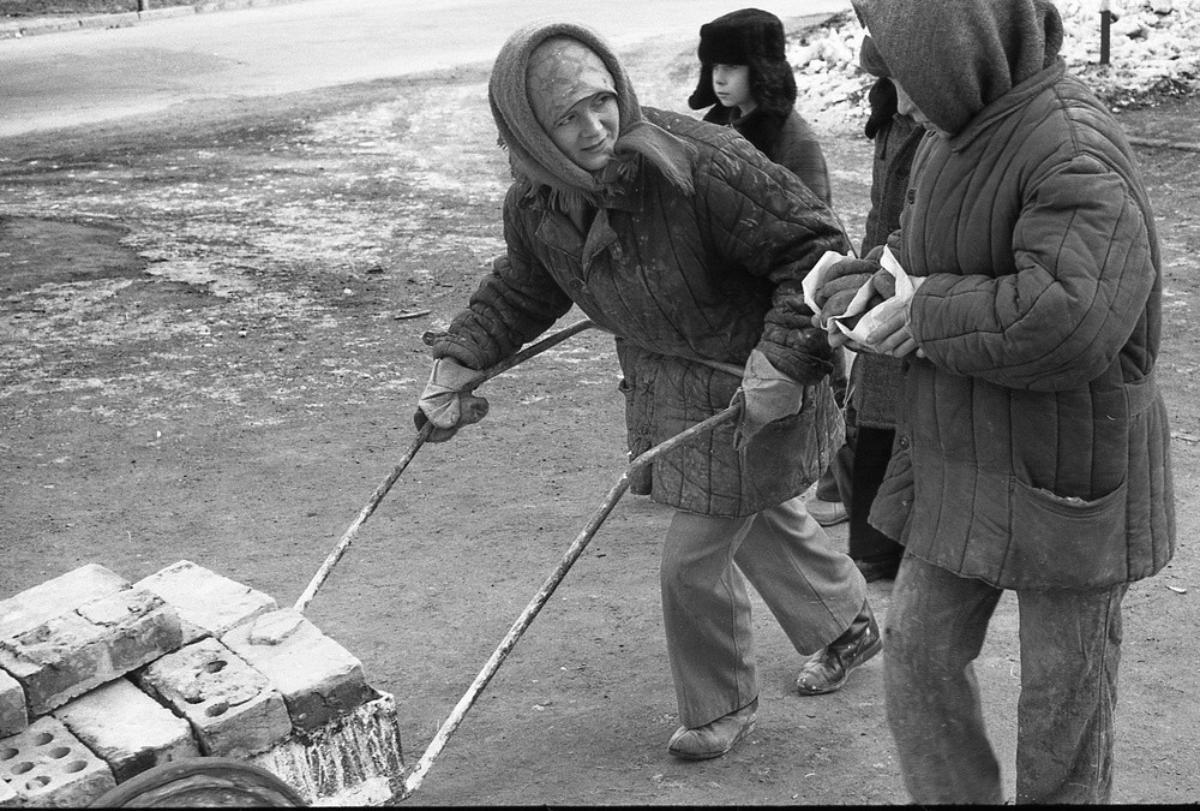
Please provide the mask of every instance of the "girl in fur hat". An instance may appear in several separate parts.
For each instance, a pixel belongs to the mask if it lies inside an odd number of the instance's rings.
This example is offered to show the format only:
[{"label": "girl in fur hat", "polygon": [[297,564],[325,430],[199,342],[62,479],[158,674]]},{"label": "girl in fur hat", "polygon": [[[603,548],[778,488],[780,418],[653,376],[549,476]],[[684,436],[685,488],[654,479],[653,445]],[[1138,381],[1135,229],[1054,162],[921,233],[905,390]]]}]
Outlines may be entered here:
[{"label": "girl in fur hat", "polygon": [[831,199],[827,167],[821,148],[810,126],[794,109],[797,93],[793,69],[786,59],[784,30],[781,20],[775,15],[752,7],[729,13],[701,26],[698,53],[701,64],[699,84],[687,103],[696,110],[711,106],[703,120],[733,127],[771,160],[786,167],[799,177],[827,204]]},{"label": "girl in fur hat", "polygon": [[826,250],[846,251],[848,244],[830,209],[793,174],[772,163],[736,134],[686,116],[641,107],[621,63],[598,36],[580,25],[534,24],[516,32],[502,48],[490,80],[489,101],[515,177],[503,206],[506,252],[433,347],[434,367],[418,405],[417,423],[433,422],[436,441],[487,414],[481,398],[458,393],[467,379],[511,355],[575,306],[616,337],[629,435],[639,453],[743,398],[742,418],[655,460],[649,496],[674,509],[661,560],[662,611],[681,724],[668,743],[670,753],[685,759],[719,758],[754,727],[758,697],[747,580],[756,588],[799,652],[813,657],[805,667],[832,691],[882,647],[878,627],[866,600],[866,582],[847,555],[833,550],[798,498],[826,465],[841,435],[841,419],[828,382],[831,355],[825,333],[813,327],[800,282]]},{"label": "girl in fur hat", "polygon": [[[698,54],[701,65],[699,83],[687,102],[693,110],[711,106],[702,120],[735,129],[770,159],[793,172],[828,204],[832,196],[824,153],[810,126],[794,108],[797,92],[793,69],[786,59],[784,26],[775,14],[747,7],[721,16],[701,26]],[[814,497],[807,502],[806,509],[824,527],[846,520],[851,497],[852,451],[848,441],[818,480]],[[839,405],[843,407],[847,389],[845,352],[837,351],[831,381]]]}]

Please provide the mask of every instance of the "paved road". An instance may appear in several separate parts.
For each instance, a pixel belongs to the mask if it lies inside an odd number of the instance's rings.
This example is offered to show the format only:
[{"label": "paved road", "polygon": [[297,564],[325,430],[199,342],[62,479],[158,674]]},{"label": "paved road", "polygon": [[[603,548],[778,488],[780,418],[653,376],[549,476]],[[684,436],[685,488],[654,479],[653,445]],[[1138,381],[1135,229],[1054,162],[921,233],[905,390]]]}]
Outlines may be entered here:
[{"label": "paved road", "polygon": [[[129,28],[81,31],[0,41],[0,137],[110,121],[124,116],[162,111],[175,104],[203,99],[266,96],[491,61],[508,34],[525,21],[553,17],[586,23],[597,29],[619,48],[662,34],[695,34],[702,23],[737,6],[728,0],[655,0],[586,2],[560,0],[307,0],[295,3],[154,20]],[[795,0],[755,4],[786,19],[849,8],[849,0]]]}]

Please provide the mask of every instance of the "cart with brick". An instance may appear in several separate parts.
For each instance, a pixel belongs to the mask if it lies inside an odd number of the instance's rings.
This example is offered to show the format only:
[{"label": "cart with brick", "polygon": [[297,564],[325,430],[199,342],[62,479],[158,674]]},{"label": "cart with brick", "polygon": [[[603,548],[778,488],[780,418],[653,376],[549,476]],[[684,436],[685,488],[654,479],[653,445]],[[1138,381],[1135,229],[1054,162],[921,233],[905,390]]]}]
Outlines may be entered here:
[{"label": "cart with brick", "polygon": [[103,805],[382,805],[400,794],[404,769],[394,699],[367,684],[360,662],[293,608],[280,608],[272,597],[184,559],[134,584],[99,564],[85,565],[0,601],[0,806],[49,807]]},{"label": "cart with brick", "polygon": [[[314,626],[302,614],[358,532],[428,437],[433,426],[427,423],[401,461],[379,485],[292,608],[280,608],[270,596],[184,559],[134,584],[97,563],[83,566],[0,602],[0,806],[379,805],[411,795],[450,734],[544,600],[527,610],[446,722],[412,773],[405,776],[393,696],[368,685],[360,661]],[[592,326],[586,319],[549,335],[475,377],[464,392]]]},{"label": "cart with brick", "polygon": [[[0,806],[60,807],[90,805],[121,807],[256,805],[380,805],[410,797],[483,689],[578,558],[634,478],[660,456],[738,416],[739,402],[649,449],[631,461],[501,641],[410,772],[405,773],[393,696],[368,685],[359,661],[302,615],[352,540],[431,433],[432,423],[425,424],[403,459],[379,485],[292,608],[280,608],[270,596],[184,559],[134,584],[96,563],[84,566],[0,602]],[[592,326],[586,319],[551,335],[477,376],[464,391]]]}]

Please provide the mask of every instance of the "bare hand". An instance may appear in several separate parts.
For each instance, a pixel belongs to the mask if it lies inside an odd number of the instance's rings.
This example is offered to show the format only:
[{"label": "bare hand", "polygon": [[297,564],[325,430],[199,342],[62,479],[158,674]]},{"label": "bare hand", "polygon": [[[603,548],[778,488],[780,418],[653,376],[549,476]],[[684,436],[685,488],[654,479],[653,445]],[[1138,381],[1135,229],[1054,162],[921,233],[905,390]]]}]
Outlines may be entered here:
[{"label": "bare hand", "polygon": [[918,347],[908,325],[907,309],[908,301],[894,298],[885,301],[875,309],[881,323],[866,337],[869,344],[868,351],[900,358],[916,351],[918,357],[924,357],[924,353]]}]

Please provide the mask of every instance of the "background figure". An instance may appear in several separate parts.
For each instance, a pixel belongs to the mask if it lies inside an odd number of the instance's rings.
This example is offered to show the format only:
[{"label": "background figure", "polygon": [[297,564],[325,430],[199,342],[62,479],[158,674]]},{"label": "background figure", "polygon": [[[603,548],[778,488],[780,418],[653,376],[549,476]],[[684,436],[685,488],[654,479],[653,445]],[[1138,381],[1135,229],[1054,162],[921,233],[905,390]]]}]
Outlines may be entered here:
[{"label": "background figure", "polygon": [[906,545],[886,623],[885,688],[887,712],[907,790],[917,804],[1002,801],[1001,768],[987,738],[973,666],[1003,590],[1014,590],[1018,602],[1021,686],[1017,709],[1016,800],[1021,803],[1105,802],[1110,800],[1122,602],[1128,584],[1159,572],[1175,553],[1176,535],[1168,417],[1153,374],[1161,335],[1162,271],[1154,219],[1131,147],[1108,109],[1062,62],[1062,19],[1049,0],[854,0],[854,6],[894,78],[899,107],[932,131],[917,151],[895,248],[916,289],[879,304],[883,321],[858,348],[910,359],[891,462],[871,512],[872,523]]},{"label": "background figure", "polygon": [[[463,375],[507,358],[577,305],[594,323],[616,335],[631,448],[636,454],[725,409],[737,395],[744,404],[738,425],[726,424],[656,460],[649,485],[652,500],[676,508],[663,545],[660,576],[663,619],[681,721],[667,748],[681,759],[723,756],[754,728],[759,698],[747,579],[762,597],[798,652],[809,656],[798,678],[824,692],[839,689],[853,669],[881,650],[879,631],[866,599],[866,582],[849,557],[832,549],[822,529],[805,513],[799,497],[825,466],[841,434],[841,418],[828,383],[830,348],[824,332],[813,326],[800,281],[825,250],[846,250],[846,239],[830,209],[795,175],[772,163],[737,134],[682,115],[641,107],[625,72],[610,48],[589,29],[567,23],[527,26],[511,36],[498,55],[489,85],[489,102],[515,177],[503,205],[506,252],[432,348],[435,363],[415,420],[434,423],[440,440],[487,413],[481,402],[458,394]],[[740,378],[725,368],[745,369]]]},{"label": "background figure", "polygon": [[[903,360],[866,351],[856,356],[850,372],[849,401],[846,411],[848,445],[853,453],[849,507],[849,553],[868,581],[894,578],[904,547],[868,523],[868,515],[891,456],[895,432],[895,409],[903,394]],[[887,243],[888,236],[899,227],[912,160],[926,131],[910,116],[898,114],[896,90],[870,37],[864,37],[859,59],[863,69],[878,78],[869,92],[870,113],[864,133],[875,142],[870,203],[860,257]]]},{"label": "background figure", "polygon": [[[817,138],[808,122],[795,110],[797,91],[793,69],[787,59],[784,27],[778,16],[752,7],[727,13],[701,26],[698,53],[701,66],[698,84],[688,101],[691,109],[709,108],[702,120],[733,127],[770,159],[793,172],[828,205],[832,201],[826,161]],[[808,501],[808,511],[823,527],[846,521],[851,486],[852,452],[845,444],[818,481],[815,500]],[[844,407],[847,385],[845,352],[836,350],[831,381],[839,407]]]},{"label": "background figure", "polygon": [[729,13],[701,26],[698,53],[701,67],[698,85],[687,101],[693,110],[711,107],[702,120],[732,127],[771,160],[792,171],[826,204],[832,203],[826,162],[819,143],[811,127],[795,109],[797,90],[793,69],[786,57],[784,28],[778,16],[756,9],[748,8]]}]

